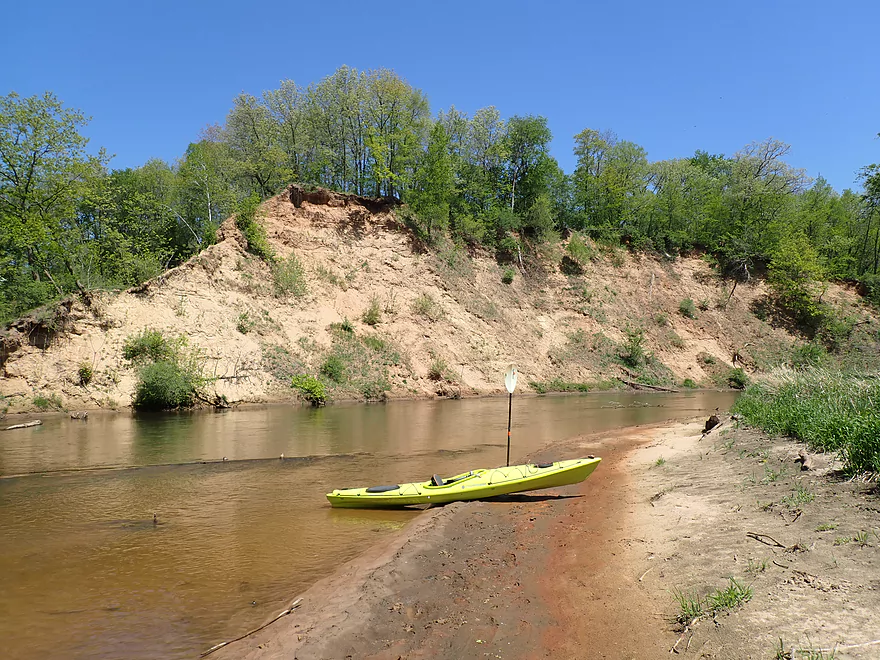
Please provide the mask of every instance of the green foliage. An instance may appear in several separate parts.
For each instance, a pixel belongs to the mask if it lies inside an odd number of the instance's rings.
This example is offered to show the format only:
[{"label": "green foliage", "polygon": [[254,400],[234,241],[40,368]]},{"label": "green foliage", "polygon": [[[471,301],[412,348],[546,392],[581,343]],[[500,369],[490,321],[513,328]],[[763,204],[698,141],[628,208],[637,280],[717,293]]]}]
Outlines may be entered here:
[{"label": "green foliage", "polygon": [[791,436],[804,441],[816,449],[839,452],[847,470],[852,473],[865,471],[880,472],[880,385],[873,379],[851,374],[820,370],[808,370],[785,375],[777,385],[761,384],[750,386],[733,407],[749,423],[770,432]]},{"label": "green foliage", "polygon": [[367,309],[363,312],[362,319],[364,323],[370,326],[377,326],[381,321],[381,317],[382,311],[380,302],[377,296],[373,296]]},{"label": "green foliage", "polygon": [[92,364],[88,362],[82,362],[78,368],[78,381],[81,386],[87,386],[92,380],[94,373]]},{"label": "green foliage", "polygon": [[696,319],[697,317],[696,308],[693,300],[689,298],[684,298],[681,302],[679,306],[679,312],[684,316],[691,319]]},{"label": "green foliage", "polygon": [[33,398],[33,403],[35,407],[41,411],[56,410],[63,410],[63,404],[59,395],[55,394],[51,394],[47,396],[38,395]]},{"label": "green foliage", "polygon": [[122,354],[124,359],[132,363],[141,364],[146,362],[167,361],[172,360],[178,354],[179,342],[170,341],[158,330],[146,328],[139,333],[128,337],[124,340]]},{"label": "green foliage", "polygon": [[336,383],[340,383],[344,382],[345,376],[345,364],[339,355],[331,354],[325,359],[320,368],[320,372]]},{"label": "green foliage", "polygon": [[580,233],[575,232],[571,236],[566,247],[566,251],[569,257],[582,267],[594,258],[595,254],[593,249],[581,235]]},{"label": "green foliage", "polygon": [[295,254],[291,252],[288,257],[280,261],[274,262],[272,267],[276,296],[281,297],[292,295],[297,298],[301,298],[306,294],[308,289],[305,277],[305,271]]},{"label": "green foliage", "polygon": [[267,234],[261,222],[260,195],[253,193],[239,203],[236,213],[236,225],[241,232],[247,243],[247,250],[268,263],[274,263],[275,257],[274,251],[269,244]]},{"label": "green foliage", "polygon": [[635,368],[644,364],[646,359],[646,355],[644,347],[644,331],[639,328],[633,328],[627,327],[624,331],[626,335],[626,340],[620,349],[618,354],[623,363],[630,367]]},{"label": "green foliage", "polygon": [[508,267],[503,270],[501,281],[505,284],[510,284],[514,281],[515,272],[513,268]]},{"label": "green foliage", "polygon": [[736,389],[743,389],[748,386],[750,381],[748,376],[742,368],[730,369],[725,378],[726,382],[729,387]]},{"label": "green foliage", "polygon": [[707,597],[707,602],[711,611],[716,612],[733,609],[738,606],[752,599],[753,593],[751,586],[743,585],[731,577],[726,588],[722,589],[718,589]]},{"label": "green foliage", "polygon": [[248,334],[255,326],[256,322],[250,318],[248,312],[243,312],[239,314],[236,326],[236,328],[240,333],[244,334]]},{"label": "green foliage", "polygon": [[433,322],[439,320],[443,317],[443,312],[442,308],[429,293],[421,293],[413,302],[412,307],[412,311],[416,314]]},{"label": "green foliage", "polygon": [[141,366],[138,371],[138,380],[132,405],[136,408],[144,410],[159,410],[189,407],[194,404],[198,388],[202,384],[202,380],[195,370],[176,360],[161,360]]},{"label": "green foliage", "polygon": [[798,345],[793,349],[791,358],[789,362],[792,367],[796,369],[800,369],[820,366],[827,356],[825,349],[819,343],[807,343]]},{"label": "green foliage", "polygon": [[792,236],[787,236],[780,240],[772,255],[769,271],[768,280],[781,307],[791,314],[797,322],[814,326],[822,317],[822,309],[819,302],[819,297],[824,289],[820,284],[824,277],[818,253],[803,233]]},{"label": "green foliage", "polygon": [[300,374],[292,376],[291,381],[291,386],[298,391],[301,396],[313,406],[318,407],[325,405],[327,400],[326,389],[323,383],[312,375]]},{"label": "green foliage", "polygon": [[698,388],[698,386],[696,382],[690,378],[687,378],[683,380],[682,386],[689,389],[694,389]]},{"label": "green foliage", "polygon": [[354,334],[355,330],[354,326],[350,320],[346,316],[343,320],[339,326],[341,330],[345,332],[350,334]]}]

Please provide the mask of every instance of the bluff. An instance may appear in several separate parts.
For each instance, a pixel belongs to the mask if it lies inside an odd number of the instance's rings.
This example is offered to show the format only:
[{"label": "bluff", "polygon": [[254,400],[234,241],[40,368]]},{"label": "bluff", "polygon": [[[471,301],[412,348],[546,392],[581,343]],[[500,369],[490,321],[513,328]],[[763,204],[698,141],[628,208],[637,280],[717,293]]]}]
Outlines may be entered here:
[{"label": "bluff", "polygon": [[[321,375],[335,399],[461,396],[503,392],[503,374],[512,363],[520,367],[522,390],[539,391],[640,382],[662,386],[724,386],[733,367],[755,376],[784,360],[801,339],[767,313],[767,286],[758,278],[734,288],[699,257],[657,258],[612,247],[588,246],[589,257],[574,261],[561,244],[547,249],[539,260],[500,266],[492,256],[452,246],[426,248],[396,216],[396,201],[293,187],[263,203],[260,219],[278,264],[274,266],[248,252],[246,240],[231,217],[219,229],[217,242],[183,264],[137,287],[122,292],[91,292],[16,321],[0,337],[0,394],[9,413],[41,407],[90,408],[130,406],[138,374],[122,356],[124,340],[148,328],[183,338],[208,381],[207,390],[233,403],[296,400],[290,377],[301,374]],[[849,341],[867,344],[877,331],[876,319],[853,290],[832,284],[824,296],[859,323]],[[92,371],[86,384],[80,375],[84,364]]]}]

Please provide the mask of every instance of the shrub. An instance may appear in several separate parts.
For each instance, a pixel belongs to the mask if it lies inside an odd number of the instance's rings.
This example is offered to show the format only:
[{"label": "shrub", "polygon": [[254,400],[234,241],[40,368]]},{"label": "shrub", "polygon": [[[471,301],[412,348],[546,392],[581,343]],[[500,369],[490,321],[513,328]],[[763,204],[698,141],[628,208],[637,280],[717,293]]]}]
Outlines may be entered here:
[{"label": "shrub", "polygon": [[265,229],[259,220],[260,212],[260,198],[255,192],[239,204],[236,214],[236,225],[241,232],[247,243],[247,250],[269,263],[274,262],[274,252],[269,244]]},{"label": "shrub", "polygon": [[744,389],[749,383],[749,378],[745,371],[741,368],[736,368],[729,371],[726,377],[726,381],[729,386],[735,389]]},{"label": "shrub", "polygon": [[679,312],[686,317],[692,319],[697,319],[696,308],[693,300],[689,298],[684,298],[686,299],[682,300],[679,306]]},{"label": "shrub", "polygon": [[683,387],[691,389],[694,389],[698,387],[697,383],[692,379],[690,378],[685,378],[682,384]]},{"label": "shrub", "polygon": [[323,406],[326,402],[326,392],[324,384],[316,378],[310,375],[301,374],[292,377],[291,382],[291,386],[298,390],[299,394],[312,405],[316,407]]},{"label": "shrub", "polygon": [[79,365],[78,370],[78,381],[81,386],[87,386],[91,381],[93,377],[93,369],[91,364],[87,362],[84,362]]},{"label": "shrub", "polygon": [[514,281],[515,272],[512,268],[508,267],[503,270],[501,279],[502,283],[506,284],[510,284]]},{"label": "shrub", "polygon": [[299,298],[303,296],[307,293],[307,284],[305,278],[305,271],[295,254],[291,253],[287,258],[273,265],[273,274],[276,296],[283,297],[290,295]]},{"label": "shrub", "polygon": [[126,338],[123,345],[123,357],[130,362],[140,364],[151,361],[166,361],[171,359],[177,354],[177,346],[164,337],[160,331],[146,328],[140,333]]},{"label": "shrub", "polygon": [[808,343],[797,346],[793,351],[790,361],[790,365],[795,368],[806,368],[819,366],[826,357],[826,353],[823,347],[817,343]]},{"label": "shrub", "polygon": [[573,233],[566,247],[566,250],[571,259],[575,261],[578,265],[583,266],[589,261],[593,259],[595,255],[593,248],[588,245],[579,233]]},{"label": "shrub", "polygon": [[51,409],[58,410],[63,410],[63,404],[60,398],[57,394],[51,394],[47,397],[45,397],[38,395],[33,398],[33,403],[35,407],[42,411],[46,411]]},{"label": "shrub", "polygon": [[346,316],[343,320],[339,327],[343,331],[350,334],[354,334],[355,330],[354,326],[350,320]]},{"label": "shrub", "polygon": [[239,315],[236,327],[239,332],[243,334],[247,334],[253,329],[255,325],[255,321],[251,320],[247,312],[244,312]]},{"label": "shrub", "polygon": [[621,360],[627,365],[634,368],[644,363],[646,357],[644,347],[644,332],[640,329],[625,328],[625,333],[627,338],[618,353]]},{"label": "shrub", "polygon": [[342,383],[345,379],[345,362],[337,355],[331,353],[324,361],[320,369],[321,373],[337,383]]},{"label": "shrub", "polygon": [[167,360],[160,360],[141,367],[138,374],[139,380],[132,405],[136,408],[148,410],[174,409],[193,406],[200,378],[184,366],[175,361]]},{"label": "shrub", "polygon": [[364,312],[362,316],[363,322],[370,326],[374,326],[380,323],[381,319],[381,306],[377,296],[373,296],[368,307]]}]

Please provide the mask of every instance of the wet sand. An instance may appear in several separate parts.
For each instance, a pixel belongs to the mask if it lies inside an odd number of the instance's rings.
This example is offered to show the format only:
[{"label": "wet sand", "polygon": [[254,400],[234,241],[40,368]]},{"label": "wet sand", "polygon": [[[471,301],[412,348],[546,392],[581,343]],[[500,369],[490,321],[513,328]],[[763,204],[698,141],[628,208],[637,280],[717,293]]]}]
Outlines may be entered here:
[{"label": "wet sand", "polygon": [[[782,653],[837,648],[836,658],[877,658],[880,652],[880,543],[876,485],[840,481],[831,456],[816,457],[817,469],[803,474],[792,460],[800,446],[724,425],[703,439],[701,420],[688,423],[631,428],[611,434],[578,437],[533,455],[533,461],[593,454],[604,458],[598,469],[582,484],[482,502],[458,503],[428,511],[383,545],[374,547],[304,593],[299,608],[261,631],[212,653],[211,659],[410,658],[662,658],[673,652],[697,658],[772,658],[782,638]],[[700,598],[728,584],[731,575],[753,590],[751,598],[737,607],[681,624],[674,621],[680,610],[672,595],[676,590]],[[778,548],[752,538],[748,531],[780,540]],[[798,503],[791,493],[812,492],[815,499]],[[843,541],[844,533],[861,541]]]}]

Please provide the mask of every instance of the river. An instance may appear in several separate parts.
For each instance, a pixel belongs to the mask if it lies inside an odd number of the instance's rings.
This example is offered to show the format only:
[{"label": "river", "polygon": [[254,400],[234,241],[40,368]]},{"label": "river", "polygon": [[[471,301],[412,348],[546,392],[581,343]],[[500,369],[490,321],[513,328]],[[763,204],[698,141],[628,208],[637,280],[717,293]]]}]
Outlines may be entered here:
[{"label": "river", "polygon": [[[195,658],[203,650],[259,625],[288,605],[298,593],[418,515],[419,511],[331,510],[323,494],[337,487],[411,481],[505,463],[507,398],[480,399],[396,402],[382,405],[341,405],[318,409],[283,406],[253,407],[218,413],[205,412],[144,416],[125,413],[92,413],[87,422],[47,416],[42,426],[6,432],[0,438],[0,634],[5,658]],[[519,397],[514,398],[511,463],[523,462],[535,450],[576,435],[702,415],[732,405],[734,393],[631,394],[615,392],[573,396]]]}]

